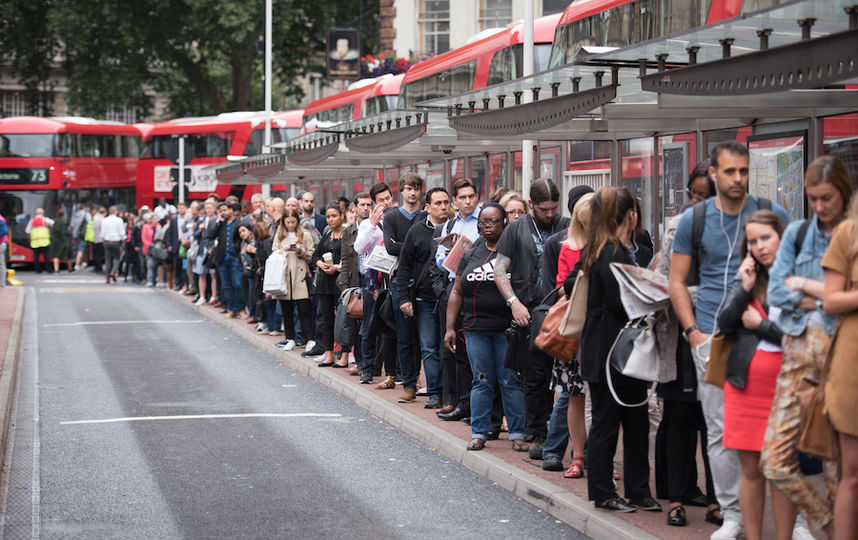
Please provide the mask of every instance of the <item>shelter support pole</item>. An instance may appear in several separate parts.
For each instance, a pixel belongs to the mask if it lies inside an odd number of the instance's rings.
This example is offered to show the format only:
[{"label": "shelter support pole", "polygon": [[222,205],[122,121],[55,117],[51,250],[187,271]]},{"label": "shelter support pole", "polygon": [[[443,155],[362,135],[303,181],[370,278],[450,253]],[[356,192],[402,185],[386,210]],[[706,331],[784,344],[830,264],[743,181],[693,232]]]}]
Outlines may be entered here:
[{"label": "shelter support pole", "polygon": [[610,185],[615,186],[622,186],[622,167],[621,142],[617,139],[612,140],[610,156],[611,162],[611,170]]},{"label": "shelter support pole", "polygon": [[824,155],[824,136],[823,125],[824,119],[816,116],[810,116],[808,123],[808,147],[808,163],[812,162],[816,158]]},{"label": "shelter support pole", "polygon": [[[534,64],[534,34],[533,30],[534,14],[534,4],[533,0],[525,0],[524,7],[524,19],[523,28],[524,32],[523,41],[523,69],[522,76],[526,77],[533,74]],[[525,199],[530,197],[529,190],[533,179],[534,161],[534,140],[522,140],[522,194]]]},{"label": "shelter support pole", "polygon": [[695,162],[691,164],[692,168],[697,166],[695,165],[708,158],[708,154],[704,137],[704,134],[702,130],[699,129],[695,131],[694,148]]}]

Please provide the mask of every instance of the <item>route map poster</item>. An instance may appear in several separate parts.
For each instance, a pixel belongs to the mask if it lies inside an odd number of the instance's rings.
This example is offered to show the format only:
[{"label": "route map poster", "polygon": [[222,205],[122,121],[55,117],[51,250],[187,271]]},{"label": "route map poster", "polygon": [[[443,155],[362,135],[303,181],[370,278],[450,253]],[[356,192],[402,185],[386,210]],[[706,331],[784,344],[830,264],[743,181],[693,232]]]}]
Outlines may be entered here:
[{"label": "route map poster", "polygon": [[749,194],[768,198],[784,207],[791,221],[805,218],[803,178],[806,166],[806,135],[803,131],[776,135],[748,137],[748,146],[750,155],[749,186]]}]

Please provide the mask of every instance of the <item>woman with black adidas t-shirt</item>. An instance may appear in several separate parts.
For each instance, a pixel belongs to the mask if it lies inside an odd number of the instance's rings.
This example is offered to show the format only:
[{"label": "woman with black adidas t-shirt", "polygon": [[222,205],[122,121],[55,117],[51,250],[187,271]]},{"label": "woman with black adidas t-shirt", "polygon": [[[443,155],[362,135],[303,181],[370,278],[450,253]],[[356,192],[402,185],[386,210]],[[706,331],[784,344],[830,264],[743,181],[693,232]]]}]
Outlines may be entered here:
[{"label": "woman with black adidas t-shirt", "polygon": [[453,324],[461,311],[463,318],[462,329],[474,378],[470,397],[472,437],[467,446],[467,450],[480,450],[484,448],[491,423],[491,411],[496,383],[500,385],[503,407],[509,428],[508,439],[513,441],[513,450],[526,451],[527,447],[523,440],[525,434],[524,393],[521,379],[514,371],[504,367],[507,344],[505,332],[513,316],[494,282],[494,268],[497,255],[496,247],[507,221],[506,211],[498,203],[488,203],[481,210],[477,227],[482,236],[465,255],[460,263],[447,308],[447,325],[444,341],[448,349],[455,352],[456,338]]}]

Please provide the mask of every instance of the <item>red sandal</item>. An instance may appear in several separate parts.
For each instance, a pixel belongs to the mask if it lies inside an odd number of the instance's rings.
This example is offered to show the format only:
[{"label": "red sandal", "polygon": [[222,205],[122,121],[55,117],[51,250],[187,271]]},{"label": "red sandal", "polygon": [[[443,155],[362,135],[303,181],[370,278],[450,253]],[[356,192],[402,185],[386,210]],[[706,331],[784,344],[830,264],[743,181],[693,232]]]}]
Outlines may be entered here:
[{"label": "red sandal", "polygon": [[566,478],[580,478],[584,476],[584,458],[581,456],[574,457],[570,466],[562,475]]}]

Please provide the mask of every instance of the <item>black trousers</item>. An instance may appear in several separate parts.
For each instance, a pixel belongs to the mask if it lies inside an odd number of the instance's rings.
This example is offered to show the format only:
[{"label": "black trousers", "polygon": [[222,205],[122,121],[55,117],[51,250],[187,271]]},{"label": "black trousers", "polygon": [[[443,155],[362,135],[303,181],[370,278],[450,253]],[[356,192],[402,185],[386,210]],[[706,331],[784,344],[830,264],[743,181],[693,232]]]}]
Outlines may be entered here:
[{"label": "black trousers", "polygon": [[99,242],[100,243],[92,243],[93,255],[93,262],[94,270],[99,273],[102,272],[103,267],[104,255],[104,247],[103,243]]},{"label": "black trousers", "polygon": [[298,316],[304,336],[305,340],[313,339],[311,322],[312,318],[311,303],[309,298],[300,300],[279,300],[283,318],[284,336],[285,339],[295,339],[295,327],[293,314],[294,310],[293,307],[297,307]]},{"label": "black trousers", "polygon": [[337,295],[317,293],[314,297],[318,302],[318,308],[316,314],[316,323],[315,328],[316,342],[324,351],[332,351],[334,343],[334,328],[335,310],[337,299]]},{"label": "black trousers", "polygon": [[470,412],[470,394],[473,381],[473,376],[468,356],[463,334],[460,330],[462,326],[462,315],[458,317],[454,325],[456,332],[456,352],[452,353],[444,345],[443,337],[446,331],[446,320],[447,304],[446,300],[452,287],[452,282],[448,287],[448,293],[444,300],[439,302],[442,363],[442,375],[443,385],[442,400],[445,404],[454,405]]},{"label": "black trousers", "polygon": [[706,495],[708,504],[717,504],[707,450],[707,433],[701,403],[665,399],[662,419],[656,439],[658,445],[661,439],[664,445],[663,453],[657,450],[657,460],[660,455],[664,455],[664,464],[657,463],[656,468],[664,467],[666,472],[667,498],[672,502],[684,502],[699,496],[701,492],[698,487],[698,471],[696,457],[698,435],[701,441],[706,481]]},{"label": "black trousers", "polygon": [[44,267],[44,271],[50,272],[49,247],[45,245],[44,247],[32,248],[34,256],[34,269],[36,273],[42,273]]},{"label": "black trousers", "polygon": [[105,273],[108,278],[112,275],[118,274],[119,268],[121,248],[121,243],[117,241],[118,242],[104,242],[103,244],[106,257]]},{"label": "black trousers", "polygon": [[527,340],[522,340],[518,351],[524,390],[526,426],[529,433],[535,436],[547,436],[547,425],[553,409],[554,401],[554,393],[549,388],[553,364],[553,358],[541,352],[531,352]]},{"label": "black trousers", "polygon": [[[587,461],[588,475],[588,496],[590,500],[601,502],[617,496],[613,481],[613,458],[616,452],[620,425],[623,430],[623,472],[624,494],[627,499],[640,500],[650,496],[648,447],[649,443],[649,425],[647,405],[631,408],[617,404],[605,383],[589,383],[592,407],[592,420],[588,441]],[[623,384],[617,389],[620,396],[625,402],[639,402],[647,396],[646,382]]]}]

